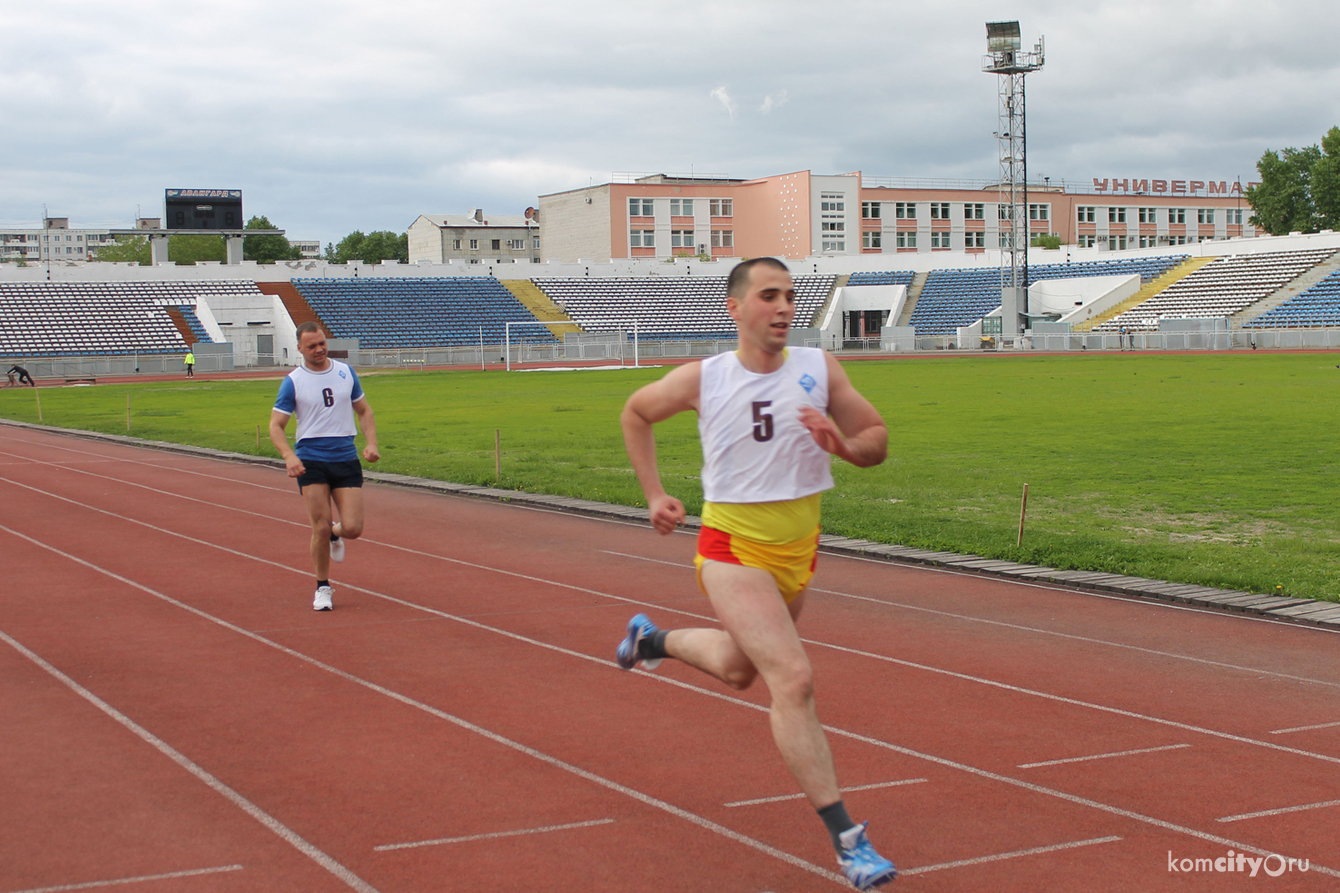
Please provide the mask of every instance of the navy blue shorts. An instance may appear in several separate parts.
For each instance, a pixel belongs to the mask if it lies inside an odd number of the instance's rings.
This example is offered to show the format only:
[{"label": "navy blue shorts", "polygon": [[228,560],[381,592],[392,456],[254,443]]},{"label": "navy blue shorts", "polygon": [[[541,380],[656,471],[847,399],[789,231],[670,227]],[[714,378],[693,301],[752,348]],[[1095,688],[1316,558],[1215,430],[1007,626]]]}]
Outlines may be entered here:
[{"label": "navy blue shorts", "polygon": [[305,472],[296,479],[300,490],[305,486],[311,484],[325,484],[332,490],[344,488],[361,488],[363,481],[363,471],[358,459],[338,462],[324,462],[313,460],[303,460]]}]

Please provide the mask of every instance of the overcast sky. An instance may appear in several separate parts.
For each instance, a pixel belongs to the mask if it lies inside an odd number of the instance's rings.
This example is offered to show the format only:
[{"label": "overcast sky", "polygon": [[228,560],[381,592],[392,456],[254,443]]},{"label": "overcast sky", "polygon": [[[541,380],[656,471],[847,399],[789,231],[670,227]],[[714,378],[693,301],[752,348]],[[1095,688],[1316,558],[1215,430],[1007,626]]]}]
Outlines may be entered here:
[{"label": "overcast sky", "polygon": [[334,242],[353,229],[403,231],[420,213],[520,213],[542,194],[607,181],[615,171],[716,173],[745,178],[799,170],[890,177],[990,179],[997,175],[997,78],[981,73],[986,21],[1020,19],[1026,47],[1045,34],[1046,68],[1028,77],[1029,177],[1089,184],[1093,176],[1250,180],[1263,150],[1315,144],[1340,118],[1340,66],[1334,1],[1026,0],[1003,4],[960,0],[766,0],[662,3],[567,0],[341,2],[146,0],[4,3],[0,21],[0,226],[38,226],[44,208],[78,226],[130,226],[136,214],[161,217],[164,188],[242,188],[246,215],[264,214],[292,237]]}]

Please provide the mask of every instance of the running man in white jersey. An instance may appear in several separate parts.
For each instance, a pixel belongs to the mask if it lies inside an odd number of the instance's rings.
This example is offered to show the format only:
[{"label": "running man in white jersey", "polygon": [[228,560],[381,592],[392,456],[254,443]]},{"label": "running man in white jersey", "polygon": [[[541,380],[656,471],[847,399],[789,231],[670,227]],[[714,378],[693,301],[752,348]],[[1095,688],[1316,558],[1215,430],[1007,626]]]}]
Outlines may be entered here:
[{"label": "running man in white jersey", "polygon": [[617,650],[618,664],[628,670],[641,661],[651,670],[665,657],[675,658],[740,690],[762,675],[771,695],[770,721],[774,740],[792,774],[828,829],[844,873],[860,890],[883,884],[897,875],[894,866],[875,851],[863,829],[849,817],[841,798],[830,748],[816,712],[812,669],[795,625],[815,566],[821,492],[832,487],[831,455],[863,468],[881,463],[887,454],[887,429],[875,408],[855,390],[841,366],[823,350],[786,346],[794,312],[795,292],[787,266],[767,257],[743,262],[732,271],[727,284],[727,309],[739,329],[739,350],[679,367],[631,395],[621,417],[627,451],[647,499],[652,526],[662,535],[671,533],[686,516],[682,503],[665,492],[657,469],[653,425],[684,411],[697,411],[703,447],[703,522],[696,559],[699,583],[710,599],[724,628],[660,630],[643,613],[633,617]]},{"label": "running man in white jersey", "polygon": [[[305,361],[282,381],[269,426],[270,438],[284,460],[289,477],[296,478],[312,523],[311,554],[317,578],[314,611],[328,611],[333,609],[333,591],[328,581],[330,560],[343,561],[346,539],[358,539],[363,529],[362,469],[354,442],[356,417],[367,442],[361,454],[369,463],[379,460],[374,416],[354,369],[328,356],[326,337],[315,322],[305,322],[297,327],[298,348]],[[289,446],[285,430],[290,416],[298,416],[294,449]],[[338,509],[339,521],[332,523],[331,502]]]}]

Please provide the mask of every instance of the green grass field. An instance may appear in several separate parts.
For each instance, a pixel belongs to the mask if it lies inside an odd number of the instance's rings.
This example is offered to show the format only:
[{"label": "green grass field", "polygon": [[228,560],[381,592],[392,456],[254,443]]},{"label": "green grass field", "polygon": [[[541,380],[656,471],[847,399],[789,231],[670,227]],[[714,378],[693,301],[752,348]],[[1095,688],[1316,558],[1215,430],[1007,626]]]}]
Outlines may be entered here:
[{"label": "green grass field", "polygon": [[[945,357],[850,362],[846,366],[855,384],[881,410],[890,428],[890,459],[880,468],[862,470],[836,463],[837,489],[824,498],[826,532],[1058,567],[1093,569],[1178,581],[1335,600],[1340,596],[1340,464],[1331,426],[1340,385],[1340,372],[1331,354],[1256,354]],[[503,373],[477,371],[365,373],[365,386],[377,416],[384,470],[468,483],[494,483],[494,430],[501,431],[504,487],[637,505],[644,503],[623,451],[617,420],[625,396],[666,370]],[[127,395],[131,395],[134,436],[274,456],[264,432],[278,380],[241,380],[230,382],[149,383],[41,390],[46,424],[125,434]],[[695,513],[701,508],[696,420],[684,415],[658,427],[658,447],[666,486]],[[37,421],[32,389],[0,390],[0,417]],[[1015,546],[1023,484],[1031,487],[1023,548]]]}]

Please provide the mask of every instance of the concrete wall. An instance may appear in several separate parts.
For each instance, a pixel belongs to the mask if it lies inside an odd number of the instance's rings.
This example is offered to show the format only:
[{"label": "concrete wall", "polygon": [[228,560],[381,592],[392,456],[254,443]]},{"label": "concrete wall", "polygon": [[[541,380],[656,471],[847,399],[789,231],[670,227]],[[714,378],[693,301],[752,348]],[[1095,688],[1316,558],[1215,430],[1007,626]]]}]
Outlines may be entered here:
[{"label": "concrete wall", "polygon": [[[610,184],[539,197],[539,222],[542,229],[540,257],[542,261],[575,262],[579,259],[589,259],[596,262],[610,262],[612,245],[611,221],[627,219],[627,205],[621,209],[613,203]],[[627,248],[627,231],[622,236],[625,252]]]},{"label": "concrete wall", "polygon": [[1029,310],[1034,313],[1060,313],[1060,322],[1075,323],[1092,319],[1135,294],[1143,285],[1138,273],[1125,276],[1111,276],[1042,281],[1032,284],[1029,289]]}]

